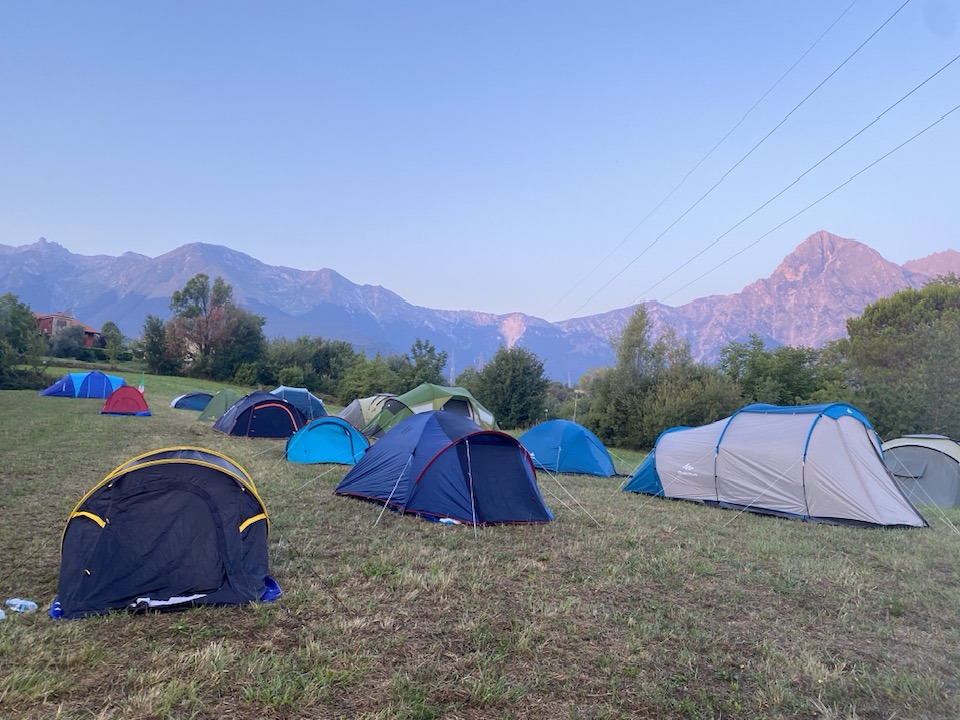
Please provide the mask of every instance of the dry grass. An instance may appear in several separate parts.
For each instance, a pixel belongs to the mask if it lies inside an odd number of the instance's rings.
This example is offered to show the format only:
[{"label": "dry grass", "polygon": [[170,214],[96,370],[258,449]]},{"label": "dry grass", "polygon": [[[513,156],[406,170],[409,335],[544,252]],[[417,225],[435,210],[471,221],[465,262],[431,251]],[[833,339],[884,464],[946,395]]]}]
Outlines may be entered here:
[{"label": "dry grass", "polygon": [[[0,392],[0,497],[2,501],[0,595],[36,598],[45,611],[0,622],[0,717],[39,718],[612,718],[960,718],[960,535],[944,521],[960,524],[960,513],[929,514],[932,530],[894,531],[808,525],[616,492],[620,480],[564,476],[561,483],[584,507],[575,506],[549,475],[540,484],[558,520],[550,525],[484,528],[440,525],[388,513],[376,524],[379,507],[332,495],[343,467],[291,465],[282,459],[283,442],[228,438],[195,421],[195,413],[169,409],[169,398],[199,386],[191,381],[147,378],[152,418],[100,417],[98,401],[40,398],[30,392]],[[80,496],[119,463],[143,451],[175,444],[207,446],[233,457],[251,473],[272,516],[271,571],[286,592],[276,604],[142,616],[124,615],[55,623],[44,613],[56,591],[62,523]]]}]

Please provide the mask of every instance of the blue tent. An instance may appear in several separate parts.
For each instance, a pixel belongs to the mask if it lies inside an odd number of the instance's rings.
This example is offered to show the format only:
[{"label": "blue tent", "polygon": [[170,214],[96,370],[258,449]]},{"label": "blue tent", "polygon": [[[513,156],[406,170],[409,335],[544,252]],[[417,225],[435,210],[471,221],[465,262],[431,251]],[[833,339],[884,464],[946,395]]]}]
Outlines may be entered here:
[{"label": "blue tent", "polygon": [[210,392],[195,391],[175,397],[170,404],[171,408],[201,411],[204,409],[213,396]]},{"label": "blue tent", "polygon": [[288,461],[298,463],[333,463],[353,465],[361,458],[370,446],[369,440],[363,434],[347,421],[338,417],[328,416],[315,419],[299,430],[288,440],[285,453]]},{"label": "blue tent", "polygon": [[311,420],[328,415],[322,400],[314,395],[305,388],[286,387],[282,385],[269,392],[274,395],[296,406],[307,420]]},{"label": "blue tent", "polygon": [[518,439],[531,455],[536,468],[555,472],[588,474],[609,477],[616,473],[613,461],[604,445],[591,431],[579,424],[568,420],[557,419],[541,423],[522,434]]},{"label": "blue tent", "polygon": [[107,399],[119,386],[126,384],[123,378],[102,373],[98,371],[82,372],[68,373],[50,386],[39,392],[39,396]]},{"label": "blue tent", "polygon": [[429,411],[406,418],[389,430],[346,475],[335,490],[336,494],[351,496],[386,505],[394,510],[440,521],[451,521],[477,525],[504,523],[545,523],[554,518],[541,497],[531,457],[515,438],[502,432],[482,429],[470,419],[450,412]]},{"label": "blue tent", "polygon": [[255,391],[241,398],[222,415],[213,426],[214,430],[237,436],[272,438],[288,438],[305,425],[306,421],[299,409],[295,406],[267,392]]}]

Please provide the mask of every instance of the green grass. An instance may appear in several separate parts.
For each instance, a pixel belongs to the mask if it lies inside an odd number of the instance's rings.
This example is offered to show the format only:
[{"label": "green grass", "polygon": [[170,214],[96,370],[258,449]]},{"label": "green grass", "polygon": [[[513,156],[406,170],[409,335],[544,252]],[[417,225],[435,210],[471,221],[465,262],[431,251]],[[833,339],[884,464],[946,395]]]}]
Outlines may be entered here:
[{"label": "green grass", "polygon": [[[288,464],[283,460],[283,442],[226,437],[195,420],[197,413],[170,409],[170,398],[193,389],[217,389],[218,384],[147,376],[146,397],[155,415],[147,419],[100,416],[102,401],[44,398],[27,391],[0,392],[0,549],[0,596],[35,598],[42,611],[0,621],[0,717],[33,718],[630,718],[960,718],[960,533],[960,513],[925,510],[932,529],[900,531],[810,525],[617,492],[623,479],[540,475],[540,485],[557,518],[551,525],[482,528],[440,525],[390,513],[331,493],[345,468]],[[54,622],[45,613],[56,591],[62,524],[79,498],[115,466],[144,451],[177,444],[200,445],[225,453],[249,470],[272,516],[271,565],[285,593],[276,604]],[[643,454],[618,453],[621,472],[633,470]],[[135,385],[140,372],[125,376]]]}]

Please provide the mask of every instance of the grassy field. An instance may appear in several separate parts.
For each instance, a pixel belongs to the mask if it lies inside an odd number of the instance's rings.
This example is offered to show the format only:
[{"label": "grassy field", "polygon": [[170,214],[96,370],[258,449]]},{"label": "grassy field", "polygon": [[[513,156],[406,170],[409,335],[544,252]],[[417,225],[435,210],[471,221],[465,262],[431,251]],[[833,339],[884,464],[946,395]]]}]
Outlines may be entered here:
[{"label": "grassy field", "polygon": [[[170,409],[169,400],[182,392],[219,386],[180,379],[147,377],[146,397],[155,415],[146,418],[100,416],[101,401],[38,397],[34,391],[0,391],[0,550],[0,596],[34,598],[42,611],[0,621],[0,718],[765,718],[958,718],[960,706],[960,513],[923,508],[932,529],[903,531],[810,525],[617,492],[622,479],[540,476],[540,485],[557,521],[547,525],[474,528],[441,525],[381,512],[377,506],[332,495],[345,468],[286,464],[281,441],[229,438],[196,421],[196,413]],[[60,537],[65,519],[81,496],[118,464],[144,451],[177,444],[201,445],[229,455],[250,472],[272,517],[271,568],[285,592],[276,604],[53,622],[45,613],[57,590]]]}]

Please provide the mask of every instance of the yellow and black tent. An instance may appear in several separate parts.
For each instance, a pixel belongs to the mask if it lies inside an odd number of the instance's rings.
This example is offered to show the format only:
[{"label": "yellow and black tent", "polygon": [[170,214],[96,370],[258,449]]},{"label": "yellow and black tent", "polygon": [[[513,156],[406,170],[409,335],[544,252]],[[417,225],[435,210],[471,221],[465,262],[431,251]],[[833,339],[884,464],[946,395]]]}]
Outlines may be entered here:
[{"label": "yellow and black tent", "polygon": [[70,619],[121,609],[136,611],[181,609],[201,605],[229,605],[277,599],[281,590],[268,574],[268,522],[266,509],[248,473],[230,458],[202,447],[174,447],[153,451],[133,458],[111,472],[82,498],[70,515],[62,536],[59,593],[49,614]]}]

